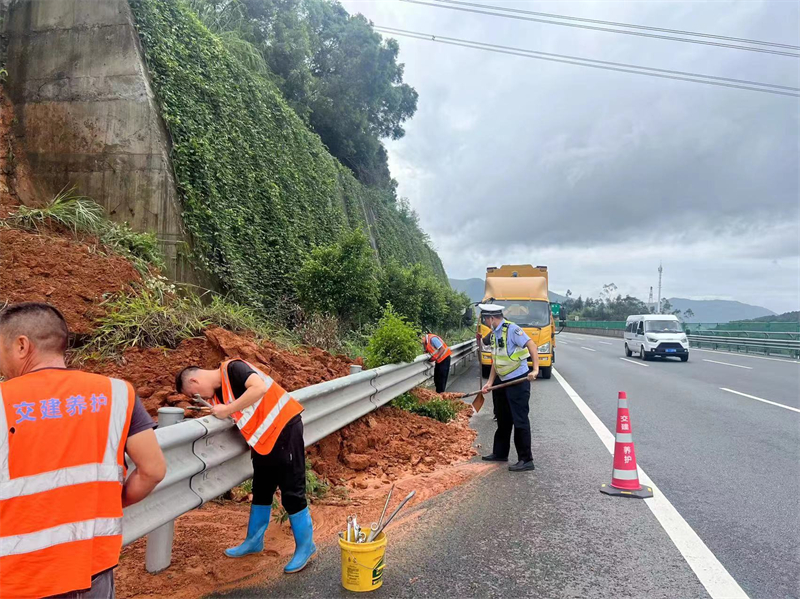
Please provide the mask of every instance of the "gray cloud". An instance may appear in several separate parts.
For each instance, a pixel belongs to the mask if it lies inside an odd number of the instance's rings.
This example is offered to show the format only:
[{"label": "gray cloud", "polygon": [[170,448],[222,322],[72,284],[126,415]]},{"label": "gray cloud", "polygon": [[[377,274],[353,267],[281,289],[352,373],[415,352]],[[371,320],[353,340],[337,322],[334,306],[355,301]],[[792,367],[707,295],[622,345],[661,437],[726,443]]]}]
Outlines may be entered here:
[{"label": "gray cloud", "polygon": [[[420,93],[419,109],[404,139],[387,144],[392,170],[437,246],[451,277],[481,276],[488,263],[517,261],[549,264],[554,287],[595,295],[601,284],[612,280],[621,288],[645,297],[660,258],[671,273],[669,295],[734,297],[778,310],[798,309],[800,221],[798,169],[800,162],[800,106],[797,99],[563,65],[399,38],[407,79]],[[350,12],[361,12],[377,24],[558,53],[798,86],[797,59],[519,22],[394,2],[343,2]],[[758,2],[706,3],[537,2],[531,9],[798,44],[799,4]]]}]

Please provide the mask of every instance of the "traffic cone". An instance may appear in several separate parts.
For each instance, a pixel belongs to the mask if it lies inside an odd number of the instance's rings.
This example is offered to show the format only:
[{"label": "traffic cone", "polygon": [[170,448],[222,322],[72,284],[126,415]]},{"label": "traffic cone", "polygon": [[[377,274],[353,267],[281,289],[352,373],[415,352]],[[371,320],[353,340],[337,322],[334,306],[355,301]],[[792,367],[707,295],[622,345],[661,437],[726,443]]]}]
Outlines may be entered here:
[{"label": "traffic cone", "polygon": [[615,447],[612,472],[611,485],[602,484],[600,491],[608,495],[641,498],[653,497],[652,487],[642,487],[639,482],[632,431],[626,392],[619,392]]}]

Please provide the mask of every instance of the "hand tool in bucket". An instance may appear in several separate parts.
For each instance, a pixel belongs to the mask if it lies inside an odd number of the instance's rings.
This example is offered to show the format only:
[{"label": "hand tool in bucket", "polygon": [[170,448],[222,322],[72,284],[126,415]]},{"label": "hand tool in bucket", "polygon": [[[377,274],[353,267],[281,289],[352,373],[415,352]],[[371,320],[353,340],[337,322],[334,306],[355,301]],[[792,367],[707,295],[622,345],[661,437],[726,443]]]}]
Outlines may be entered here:
[{"label": "hand tool in bucket", "polygon": [[397,514],[405,505],[416,493],[416,491],[413,491],[408,494],[384,523],[380,526],[375,534],[375,538],[379,535]]},{"label": "hand tool in bucket", "polygon": [[[469,397],[476,396],[476,398],[472,403],[477,413],[483,405],[485,400],[483,394],[483,389],[477,391],[468,393],[464,395],[460,398],[462,401]],[[487,391],[488,392],[498,389],[515,385],[525,382],[528,378],[522,378],[490,387]]]},{"label": "hand tool in bucket", "polygon": [[382,526],[385,515],[394,490],[394,485],[393,483],[390,489],[381,515],[377,525],[373,525],[375,528],[371,527],[371,531],[367,539],[367,542],[372,542],[377,535]]}]

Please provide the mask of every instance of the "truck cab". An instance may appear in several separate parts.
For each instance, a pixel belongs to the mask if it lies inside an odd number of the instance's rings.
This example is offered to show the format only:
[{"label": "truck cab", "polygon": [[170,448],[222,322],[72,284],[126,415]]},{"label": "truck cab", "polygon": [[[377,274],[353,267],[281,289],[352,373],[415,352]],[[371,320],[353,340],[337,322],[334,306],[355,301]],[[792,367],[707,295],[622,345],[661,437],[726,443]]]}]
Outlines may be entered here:
[{"label": "truck cab", "polygon": [[[537,345],[539,356],[540,377],[546,379],[551,377],[552,367],[555,362],[555,324],[548,295],[548,274],[546,266],[534,266],[529,265],[508,265],[487,268],[485,288],[483,303],[495,303],[504,306],[504,318],[520,326]],[[492,331],[479,321],[478,328],[481,338],[481,361],[483,376],[488,377],[491,367]]]}]

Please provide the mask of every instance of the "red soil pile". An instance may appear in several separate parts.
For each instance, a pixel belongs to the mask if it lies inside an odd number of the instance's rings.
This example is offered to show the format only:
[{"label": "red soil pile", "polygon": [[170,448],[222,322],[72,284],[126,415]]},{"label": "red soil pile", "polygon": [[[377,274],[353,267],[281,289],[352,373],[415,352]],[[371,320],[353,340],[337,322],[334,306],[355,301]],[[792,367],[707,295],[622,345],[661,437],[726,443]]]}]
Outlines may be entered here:
[{"label": "red soil pile", "polygon": [[308,449],[307,456],[315,471],[332,482],[358,488],[366,488],[371,480],[385,483],[396,480],[404,476],[431,472],[436,468],[468,459],[476,453],[472,446],[477,433],[468,426],[472,408],[465,405],[466,410],[460,411],[456,419],[447,424],[422,416],[386,406],[330,435]]},{"label": "red soil pile", "polygon": [[257,343],[251,339],[220,328],[206,330],[204,338],[184,340],[175,350],[160,348],[143,349],[135,348],[126,351],[120,362],[87,362],[84,366],[87,370],[128,380],[134,385],[148,412],[152,415],[156,415],[158,408],[164,406],[186,407],[193,405],[186,396],[175,393],[174,377],[184,366],[195,365],[205,368],[216,368],[223,360],[237,358],[244,359],[268,374],[279,384],[289,391],[348,375],[351,360],[344,356],[334,356],[318,348],[301,349],[295,352],[279,348],[270,342]]},{"label": "red soil pile", "polygon": [[63,312],[72,332],[83,334],[93,331],[92,321],[106,312],[100,302],[110,294],[129,291],[131,282],[140,281],[140,276],[130,262],[118,256],[99,254],[93,246],[62,236],[36,233],[4,228],[0,232],[0,273],[0,302],[43,301],[53,304]]}]

